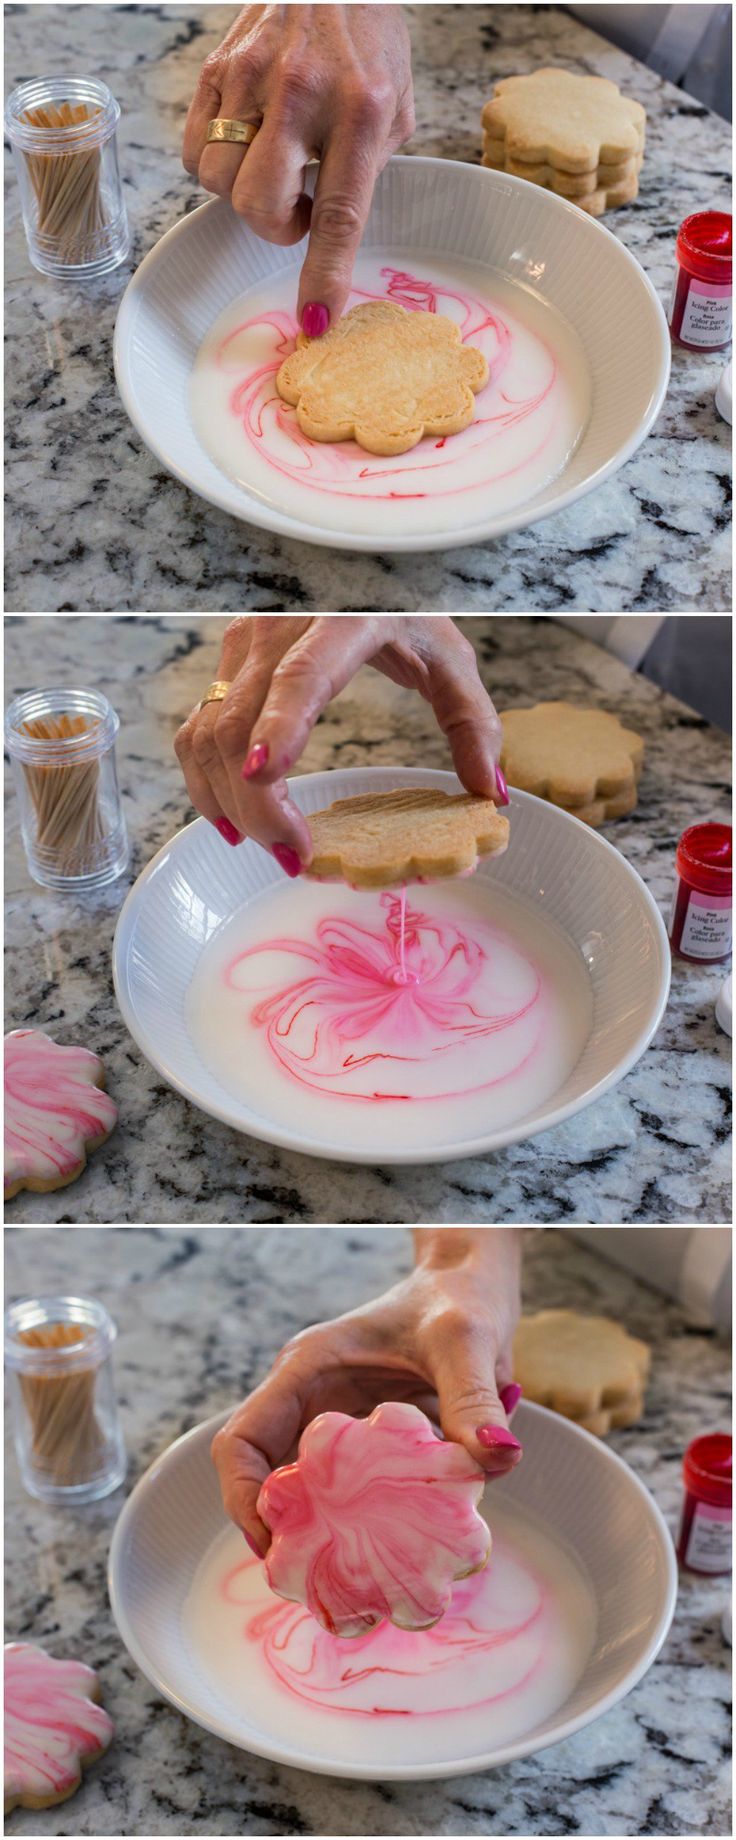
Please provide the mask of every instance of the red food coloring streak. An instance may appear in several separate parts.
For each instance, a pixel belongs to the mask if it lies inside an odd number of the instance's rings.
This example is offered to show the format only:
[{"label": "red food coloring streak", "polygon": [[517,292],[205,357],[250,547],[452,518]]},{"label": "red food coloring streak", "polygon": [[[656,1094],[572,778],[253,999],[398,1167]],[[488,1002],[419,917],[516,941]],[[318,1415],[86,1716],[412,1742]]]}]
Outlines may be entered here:
[{"label": "red food coloring streak", "polygon": [[[543,1628],[548,1596],[542,1578],[525,1568],[536,1589],[531,1609],[502,1627],[494,1626],[493,1613],[483,1602],[485,1572],[457,1583],[449,1611],[432,1628],[410,1632],[385,1622],[359,1636],[341,1639],[325,1632],[304,1607],[278,1599],[247,1614],[241,1630],[244,1642],[260,1649],[266,1668],[281,1688],[307,1705],[354,1718],[400,1717],[435,1718],[487,1707],[524,1694],[544,1660]],[[539,1642],[530,1665],[512,1687],[471,1697],[441,1708],[415,1708],[399,1705],[372,1705],[368,1708],[339,1702],[352,1686],[375,1677],[377,1686],[391,1677],[403,1682],[420,1681],[483,1656],[493,1657],[518,1640],[537,1635]],[[219,1599],[239,1611],[249,1608],[240,1592],[244,1575],[251,1572],[254,1562],[247,1560],[228,1570],[218,1586]]]},{"label": "red food coloring streak", "polygon": [[[354,442],[321,443],[310,440],[300,429],[295,409],[281,400],[275,387],[275,372],[294,348],[298,327],[295,318],[279,310],[265,311],[240,323],[217,347],[216,364],[225,374],[233,367],[229,354],[234,341],[253,328],[272,327],[274,335],[273,357],[258,364],[237,382],[229,398],[230,413],[238,420],[247,443],[282,476],[312,490],[348,499],[364,497],[363,485],[398,475],[427,475],[414,491],[390,486],[369,496],[377,501],[420,500],[439,493],[446,497],[491,486],[514,475],[537,459],[549,441],[550,430],[546,428],[534,450],[499,472],[493,465],[486,479],[478,478],[467,484],[452,484],[452,469],[460,456],[487,443],[492,451],[505,432],[534,417],[549,397],[558,379],[558,363],[550,347],[535,333],[550,363],[546,382],[533,396],[517,401],[500,392],[500,407],[488,409],[490,388],[497,386],[512,356],[513,333],[502,317],[474,296],[386,267],[379,272],[386,283],[384,293],[353,287],[348,306],[363,300],[392,299],[410,311],[438,312],[438,302],[456,302],[460,309],[460,332],[463,343],[475,341],[489,362],[489,381],[477,395],[474,421],[451,441],[445,455],[446,436],[436,440],[424,439],[413,449],[388,461],[379,456],[369,458]],[[274,432],[289,440],[290,458],[271,449]],[[242,359],[233,366],[242,372]]]},{"label": "red food coloring streak", "polygon": [[[449,921],[436,920],[407,906],[405,889],[401,897],[388,893],[380,896],[387,923],[379,929],[337,915],[324,918],[316,925],[314,941],[278,938],[240,952],[227,965],[223,973],[226,987],[242,996],[249,993],[242,980],[245,968],[266,953],[279,952],[299,958],[311,968],[258,1001],[249,1013],[250,1024],[263,1032],[273,1060],[286,1076],[304,1088],[368,1104],[415,1100],[418,1095],[387,1082],[413,1066],[440,1064],[452,1048],[504,1033],[531,1015],[537,1024],[534,1039],[511,1070],[475,1084],[419,1095],[428,1102],[488,1090],[518,1073],[533,1059],[545,1020],[544,984],[538,968],[527,960],[532,987],[526,999],[508,1008],[484,1010],[479,984],[489,965],[489,951],[472,933]],[[368,1067],[375,1073],[376,1087],[368,1092],[355,1089],[350,1077]],[[370,1036],[378,1045],[359,1051],[355,1047]],[[492,946],[494,932],[485,928]]]}]

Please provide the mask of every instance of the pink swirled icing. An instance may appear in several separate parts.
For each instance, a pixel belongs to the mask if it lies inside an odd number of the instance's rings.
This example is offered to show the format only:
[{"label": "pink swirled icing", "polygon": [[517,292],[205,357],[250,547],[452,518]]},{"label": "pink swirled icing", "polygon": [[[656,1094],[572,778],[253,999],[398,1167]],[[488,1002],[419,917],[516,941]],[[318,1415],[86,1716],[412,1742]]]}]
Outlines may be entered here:
[{"label": "pink swirled icing", "polygon": [[454,1581],[484,1567],[491,1547],[489,1528],[476,1510],[485,1484],[484,1472],[460,1445],[439,1439],[424,1414],[409,1403],[387,1402],[362,1421],[334,1411],[320,1415],[303,1431],[297,1461],[272,1472],[260,1491],[257,1510],[273,1536],[265,1562],[269,1585],[278,1595],[307,1606],[318,1623],[333,1635],[355,1638],[385,1619],[407,1630],[425,1629],[439,1620],[449,1605]]},{"label": "pink swirled icing", "polygon": [[[410,454],[390,457],[368,455],[353,442],[323,443],[312,441],[300,429],[294,408],[280,400],[275,384],[276,371],[293,348],[299,326],[291,314],[279,309],[263,310],[243,320],[220,340],[213,357],[217,370],[236,379],[229,394],[229,412],[240,427],[246,445],[284,479],[331,498],[405,501],[441,495],[444,499],[522,474],[542,456],[555,428],[559,365],[554,351],[537,333],[535,350],[543,357],[542,373],[525,393],[515,394],[503,386],[512,353],[515,334],[501,311],[463,289],[425,279],[387,265],[380,269],[381,286],[372,289],[353,285],[347,307],[369,300],[389,299],[411,311],[449,312],[459,326],[462,341],[480,348],[489,365],[489,381],[476,398],[473,423],[458,435],[424,439]],[[243,358],[243,335],[265,339],[269,351],[256,362]],[[483,461],[470,480],[455,472],[457,460],[483,449]],[[564,462],[564,447],[557,464]]]},{"label": "pink swirled icing", "polygon": [[62,1047],[37,1030],[15,1030],[5,1037],[4,1057],[5,1141],[5,1193],[36,1182],[57,1187],[72,1179],[85,1164],[86,1150],[106,1137],[117,1122],[117,1106],[99,1084],[103,1064],[95,1054],[81,1047]]},{"label": "pink swirled icing", "polygon": [[432,1628],[409,1632],[387,1622],[351,1639],[332,1636],[321,1627],[306,1609],[292,1603],[264,1603],[260,1564],[249,1557],[228,1569],[217,1584],[220,1599],[234,1615],[245,1613],[239,1630],[246,1645],[257,1650],[271,1679],[293,1700],[326,1713],[368,1719],[420,1719],[493,1708],[516,1701],[525,1706],[554,1661],[549,1649],[554,1640],[555,1606],[547,1579],[501,1537],[486,1568],[455,1584],[449,1609]]},{"label": "pink swirled icing", "polygon": [[[251,1025],[263,1032],[272,1058],[284,1074],[304,1088],[372,1103],[417,1099],[416,1072],[422,1070],[422,1097],[437,1100],[490,1089],[532,1061],[545,1020],[545,988],[539,968],[529,960],[525,965],[523,996],[510,1004],[493,967],[495,929],[485,925],[482,931],[406,907],[404,930],[402,899],[388,892],[379,898],[386,924],[375,928],[338,915],[319,920],[313,939],[278,938],[237,953],[224,968],[226,989],[248,996],[264,954],[285,953],[302,962],[301,974],[289,981],[280,980],[250,1010]],[[459,1047],[509,1035],[510,1064],[492,1077],[465,1084],[460,1076]]]},{"label": "pink swirled icing", "polygon": [[30,1806],[61,1800],[71,1794],[79,1784],[82,1766],[104,1752],[113,1735],[113,1722],[93,1697],[98,1679],[93,1669],[73,1660],[55,1660],[34,1644],[12,1643],[5,1647],[4,1673],[5,1695],[5,1787],[6,1811],[29,1798]]}]

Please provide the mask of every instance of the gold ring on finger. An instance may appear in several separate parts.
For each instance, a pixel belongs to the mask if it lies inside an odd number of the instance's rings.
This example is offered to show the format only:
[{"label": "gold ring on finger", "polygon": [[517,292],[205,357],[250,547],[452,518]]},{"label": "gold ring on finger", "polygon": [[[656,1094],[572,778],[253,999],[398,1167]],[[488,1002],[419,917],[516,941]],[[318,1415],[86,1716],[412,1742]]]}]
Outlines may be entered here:
[{"label": "gold ring on finger", "polygon": [[198,710],[200,710],[209,703],[221,701],[226,697],[231,687],[231,683],[223,680],[216,680],[210,684],[202,697],[198,705]]},{"label": "gold ring on finger", "polygon": [[258,124],[221,117],[216,117],[209,121],[207,131],[207,143],[222,142],[238,143],[247,146],[251,144],[258,132]]}]

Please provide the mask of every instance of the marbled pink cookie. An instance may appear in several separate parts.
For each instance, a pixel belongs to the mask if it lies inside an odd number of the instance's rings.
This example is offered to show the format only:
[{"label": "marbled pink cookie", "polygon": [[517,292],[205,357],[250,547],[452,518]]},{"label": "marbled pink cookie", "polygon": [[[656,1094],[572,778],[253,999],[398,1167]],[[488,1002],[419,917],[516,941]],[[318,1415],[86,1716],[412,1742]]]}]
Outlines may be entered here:
[{"label": "marbled pink cookie", "polygon": [[57,1661],[36,1645],[15,1642],[5,1646],[5,1783],[5,1813],[16,1806],[39,1809],[64,1801],[78,1789],[83,1768],[108,1747],[114,1728],[108,1715],[97,1702],[99,1690],[95,1670],[73,1660]]},{"label": "marbled pink cookie", "polygon": [[256,1508],[274,1537],[265,1562],[270,1587],[281,1597],[306,1605],[323,1628],[340,1637],[359,1636],[386,1618],[404,1629],[424,1629],[438,1621],[450,1603],[453,1582],[483,1568],[492,1546],[488,1527],[476,1510],[485,1484],[485,1473],[457,1443],[440,1441],[423,1413],[408,1403],[381,1403],[365,1421],[330,1411],[317,1417],[301,1436],[298,1460],[273,1472],[261,1488]]},{"label": "marbled pink cookie", "polygon": [[24,1188],[41,1193],[70,1184],[84,1169],[88,1151],[99,1146],[112,1131],[118,1116],[117,1107],[104,1089],[104,1071],[100,1058],[83,1047],[63,1048],[39,1030],[16,1030],[5,1037],[5,1195],[7,1200]]}]

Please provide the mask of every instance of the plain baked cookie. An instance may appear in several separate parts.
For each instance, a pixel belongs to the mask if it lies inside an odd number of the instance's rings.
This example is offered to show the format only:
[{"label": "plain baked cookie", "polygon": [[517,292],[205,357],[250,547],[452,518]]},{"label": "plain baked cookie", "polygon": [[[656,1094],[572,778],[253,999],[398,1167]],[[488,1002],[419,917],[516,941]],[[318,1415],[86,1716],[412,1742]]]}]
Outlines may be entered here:
[{"label": "plain baked cookie", "polygon": [[643,763],[644,742],[636,732],[624,728],[617,717],[605,711],[582,709],[562,701],[539,704],[529,709],[514,709],[502,712],[503,741],[500,764],[510,784],[562,807],[592,826],[629,813],[637,806],[637,783]]},{"label": "plain baked cookie", "polygon": [[299,332],[296,349],[282,364],[275,379],[280,398],[295,406],[298,423],[305,436],[324,443],[353,439],[368,452],[389,456],[412,449],[425,435],[440,437],[461,432],[474,418],[474,394],[483,388],[489,376],[487,360],[478,349],[462,344],[458,326],[445,316],[407,310],[394,302],[378,301],[353,306],[321,339],[311,339]]},{"label": "plain baked cookie", "polygon": [[634,200],[638,192],[638,177],[643,157],[646,116],[641,104],[622,95],[615,83],[603,78],[583,75],[556,68],[544,68],[530,74],[500,80],[482,112],[484,165],[514,174],[566,196],[594,216]]},{"label": "plain baked cookie", "polygon": [[570,1310],[547,1310],[520,1319],[513,1342],[513,1374],[525,1397],[577,1422],[601,1437],[613,1427],[632,1424],[641,1416],[650,1361],[650,1348],[608,1318],[581,1315]]},{"label": "plain baked cookie", "polygon": [[305,873],[313,879],[341,879],[358,888],[387,888],[414,880],[443,878],[473,871],[482,856],[501,853],[508,846],[509,820],[499,814],[493,801],[467,793],[454,795],[439,790],[419,788],[367,794],[334,802],[331,806],[307,817],[314,848],[313,860]]}]

